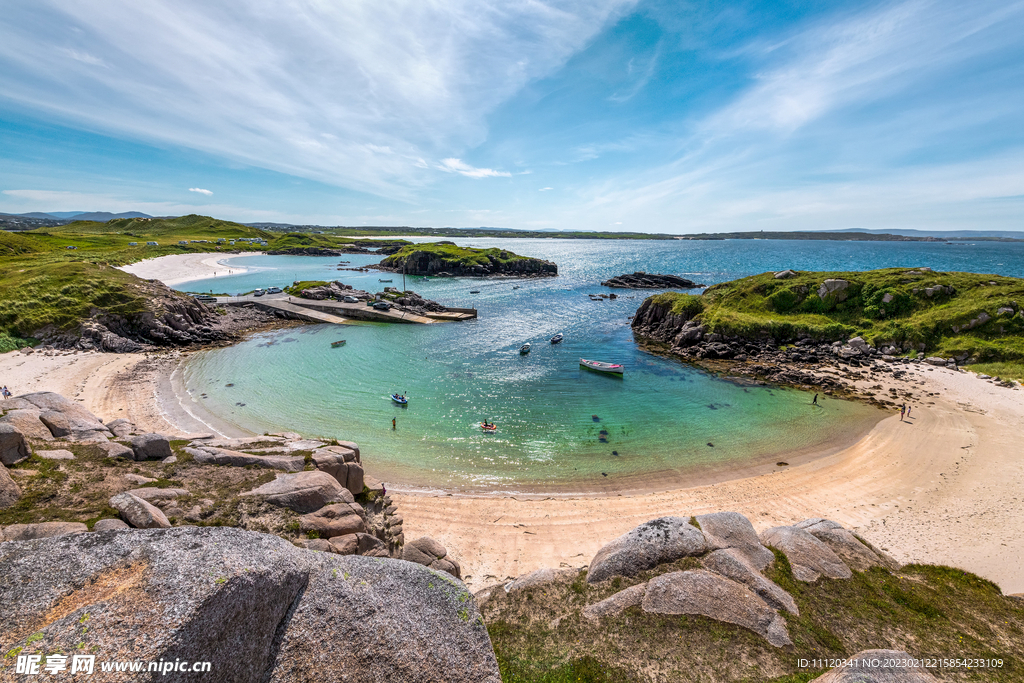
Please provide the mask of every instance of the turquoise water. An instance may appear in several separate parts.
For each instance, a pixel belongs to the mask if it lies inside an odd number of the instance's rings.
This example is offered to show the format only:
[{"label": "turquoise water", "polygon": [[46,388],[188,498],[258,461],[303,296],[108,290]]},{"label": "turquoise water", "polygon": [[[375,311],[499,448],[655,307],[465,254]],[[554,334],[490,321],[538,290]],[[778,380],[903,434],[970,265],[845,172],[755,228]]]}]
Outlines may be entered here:
[{"label": "turquoise water", "polygon": [[[592,302],[585,294],[610,291],[599,280],[633,270],[674,273],[709,284],[771,269],[863,269],[900,265],[1024,275],[1024,245],[951,246],[916,243],[812,243],[785,241],[643,242],[466,239],[458,242],[470,246],[496,246],[558,262],[560,277],[531,281],[407,278],[407,287],[449,305],[478,307],[479,320],[454,324],[310,326],[264,334],[235,346],[197,354],[184,370],[185,385],[194,398],[220,417],[256,432],[283,430],[358,441],[370,466],[398,485],[482,491],[538,489],[588,490],[647,485],[668,487],[687,483],[717,468],[786,459],[853,438],[881,413],[860,404],[830,399],[815,408],[805,392],[732,384],[673,361],[638,351],[628,321],[648,292],[619,291],[618,301]],[[401,287],[401,275],[337,272],[339,259],[357,265],[377,262],[376,256],[350,255],[326,258],[254,256],[230,261],[259,269],[249,273],[182,285],[181,289],[232,293],[308,279],[337,279],[376,292],[382,277]],[[579,369],[579,357],[622,363],[628,368],[622,380]],[[392,391],[408,392],[410,405],[399,408],[388,399]],[[497,434],[483,434],[478,425],[484,418],[498,423]],[[533,352],[521,357],[517,350],[524,341],[534,342]],[[546,340],[561,331],[567,339],[555,347]],[[348,345],[332,350],[329,342],[344,338]]]}]

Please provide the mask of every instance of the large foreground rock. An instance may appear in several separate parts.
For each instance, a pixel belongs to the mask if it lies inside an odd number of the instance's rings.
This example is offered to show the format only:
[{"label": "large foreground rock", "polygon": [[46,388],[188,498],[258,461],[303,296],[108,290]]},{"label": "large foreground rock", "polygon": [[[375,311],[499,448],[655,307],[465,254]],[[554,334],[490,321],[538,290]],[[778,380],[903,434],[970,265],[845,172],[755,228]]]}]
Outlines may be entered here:
[{"label": "large foreground rock", "polygon": [[168,439],[162,435],[154,433],[149,433],[131,437],[130,442],[134,455],[136,461],[163,459],[173,455]]},{"label": "large foreground rock", "polygon": [[117,509],[122,519],[133,527],[142,529],[161,528],[170,528],[170,524],[163,512],[143,499],[131,493],[125,492],[113,496],[109,502],[110,506]]},{"label": "large foreground rock", "polygon": [[649,580],[641,605],[645,612],[664,614],[689,614],[700,615],[721,621],[735,624],[755,632],[776,647],[792,644],[784,619],[760,598],[742,585],[704,570],[694,570],[664,574]]},{"label": "large foreground rock", "polygon": [[893,570],[898,569],[898,564],[893,559],[878,553],[860,541],[854,534],[837,523],[827,519],[813,518],[793,525],[808,532],[826,545],[853,570],[862,571],[878,566]]},{"label": "large foreground rock", "polygon": [[331,446],[316,451],[312,456],[312,460],[317,469],[331,475],[344,487],[355,495],[362,493],[364,482],[364,471],[357,459],[355,451],[341,447]]},{"label": "large foreground rock", "polygon": [[20,488],[8,472],[6,467],[0,464],[0,509],[4,509],[13,506],[21,497],[22,493]]},{"label": "large foreground rock", "polygon": [[774,553],[761,545],[759,538],[750,521],[742,514],[735,512],[718,512],[696,516],[696,521],[713,546],[722,549],[732,548],[736,550],[758,571],[762,571],[774,561]]},{"label": "large foreground rock", "polygon": [[53,537],[62,535],[88,532],[87,524],[76,522],[64,522],[58,521],[27,524],[16,524],[5,527],[0,535],[0,540],[9,541],[22,541]]},{"label": "large foreground rock", "polygon": [[172,661],[210,661],[214,669],[208,673],[180,672],[166,678],[175,682],[292,683],[331,681],[362,683],[463,682],[500,683],[498,669],[489,638],[473,600],[460,581],[439,581],[437,575],[413,563],[328,554],[299,549],[278,537],[230,528],[180,528],[176,529],[111,531],[0,545],[0,652],[22,647],[22,654],[95,651],[105,660]]},{"label": "large foreground rock", "polygon": [[913,659],[908,653],[894,650],[864,650],[851,657],[851,666],[835,668],[815,679],[816,683],[938,683],[938,679],[922,667],[889,667],[880,665],[886,663],[905,662]]},{"label": "large foreground rock", "polygon": [[269,503],[291,509],[302,514],[313,512],[331,503],[338,502],[346,502],[342,496],[343,488],[334,477],[320,471],[309,471],[292,474],[281,474],[273,481],[240,495],[262,497]]},{"label": "large foreground rock", "polygon": [[773,547],[783,552],[788,558],[795,578],[805,582],[815,582],[821,575],[835,579],[850,579],[852,574],[848,566],[826,545],[805,530],[790,526],[788,527],[774,527],[763,532],[760,537],[764,545]]},{"label": "large foreground rock", "polygon": [[594,557],[590,565],[587,577],[588,582],[595,583],[617,575],[632,576],[666,562],[671,562],[685,557],[703,554],[708,548],[708,543],[703,533],[689,524],[689,520],[679,517],[662,517],[645,523],[607,544]]},{"label": "large foreground rock", "polygon": [[446,548],[435,540],[429,537],[422,537],[403,545],[402,559],[420,564],[439,571],[444,571],[456,577],[461,579],[461,567],[455,559],[448,555]]},{"label": "large foreground rock", "polygon": [[27,459],[30,455],[29,448],[24,435],[13,425],[5,423],[0,423],[0,464],[7,466],[13,465]]}]

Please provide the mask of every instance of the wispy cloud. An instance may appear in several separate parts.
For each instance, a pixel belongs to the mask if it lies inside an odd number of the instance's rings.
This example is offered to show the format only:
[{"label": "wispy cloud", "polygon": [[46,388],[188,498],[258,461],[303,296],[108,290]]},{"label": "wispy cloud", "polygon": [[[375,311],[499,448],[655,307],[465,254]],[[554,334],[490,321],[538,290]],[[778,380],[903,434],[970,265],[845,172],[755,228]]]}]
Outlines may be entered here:
[{"label": "wispy cloud", "polygon": [[554,189],[553,187],[542,187],[544,188],[540,188],[539,191],[542,192],[550,191]]},{"label": "wispy cloud", "polygon": [[443,171],[451,173],[456,173],[473,178],[502,177],[511,177],[511,173],[487,168],[477,168],[466,164],[457,158],[448,158],[442,160],[438,168]]},{"label": "wispy cloud", "polygon": [[201,194],[208,196],[212,196],[213,192],[207,189],[199,188],[189,188],[189,191]]},{"label": "wispy cloud", "polygon": [[541,0],[480,3],[468,0],[434,3],[405,0],[326,3],[297,0],[241,7],[227,0],[83,0],[74,3],[40,0],[5,8],[0,27],[0,99],[80,127],[151,142],[169,143],[216,154],[242,163],[387,196],[406,197],[411,189],[435,180],[421,161],[476,145],[487,137],[484,117],[526,83],[556,70],[600,30],[637,0]]}]

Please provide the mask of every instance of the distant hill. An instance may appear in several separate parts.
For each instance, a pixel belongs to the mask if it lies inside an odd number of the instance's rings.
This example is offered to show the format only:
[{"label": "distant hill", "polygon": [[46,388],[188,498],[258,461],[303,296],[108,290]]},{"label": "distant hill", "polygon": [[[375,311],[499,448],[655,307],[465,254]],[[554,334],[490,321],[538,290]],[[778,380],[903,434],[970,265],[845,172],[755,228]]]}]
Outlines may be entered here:
[{"label": "distant hill", "polygon": [[105,222],[113,219],[134,218],[153,218],[150,215],[139,212],[132,211],[115,214],[107,212],[89,212],[76,214],[66,217],[70,220],[77,221],[88,221]]},{"label": "distant hill", "polygon": [[853,232],[880,235],[884,234],[914,237],[934,237],[944,239],[968,239],[986,237],[1004,238],[1017,240],[1024,239],[1024,232],[1020,231],[963,230],[955,230],[951,231],[943,230],[893,229],[870,229],[851,228],[847,229],[821,231],[829,233],[849,233]]}]

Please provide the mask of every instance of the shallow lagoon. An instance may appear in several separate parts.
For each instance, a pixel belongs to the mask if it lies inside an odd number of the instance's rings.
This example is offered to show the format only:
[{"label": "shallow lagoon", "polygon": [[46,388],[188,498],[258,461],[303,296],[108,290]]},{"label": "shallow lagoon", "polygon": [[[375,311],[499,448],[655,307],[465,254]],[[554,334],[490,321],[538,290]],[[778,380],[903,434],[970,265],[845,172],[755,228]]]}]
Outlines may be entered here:
[{"label": "shallow lagoon", "polygon": [[[613,291],[598,286],[601,279],[632,270],[675,273],[709,284],[771,269],[865,269],[897,265],[976,270],[1022,275],[1024,245],[949,246],[929,243],[818,243],[770,241],[694,242],[629,242],[472,239],[459,244],[504,247],[521,254],[549,258],[559,264],[560,278],[527,281],[407,278],[408,288],[451,305],[478,307],[480,319],[459,324],[310,326],[260,335],[238,345],[197,355],[184,370],[185,385],[194,399],[222,418],[256,432],[284,430],[359,441],[370,467],[396,485],[487,491],[667,488],[705,480],[710,473],[826,451],[857,438],[882,413],[861,404],[829,399],[814,407],[808,393],[724,382],[680,363],[640,351],[633,340],[628,319],[648,293],[617,290],[618,301],[591,302],[586,293]],[[340,259],[359,265],[377,262],[376,256],[348,255],[328,258],[253,256],[230,262],[259,268],[243,275],[185,284],[180,289],[236,292],[308,279],[336,279],[374,292],[383,287],[378,279],[393,279],[400,288],[401,275],[336,271]],[[628,367],[623,380],[579,369],[579,357],[623,363]],[[410,394],[409,407],[395,406],[388,397],[393,390]],[[483,418],[498,423],[497,434],[484,434],[478,427]],[[532,354],[520,356],[517,350],[524,341],[534,342]],[[561,330],[567,339],[555,347],[546,340]],[[329,342],[344,338],[346,346],[332,350]]]}]

